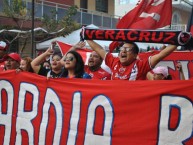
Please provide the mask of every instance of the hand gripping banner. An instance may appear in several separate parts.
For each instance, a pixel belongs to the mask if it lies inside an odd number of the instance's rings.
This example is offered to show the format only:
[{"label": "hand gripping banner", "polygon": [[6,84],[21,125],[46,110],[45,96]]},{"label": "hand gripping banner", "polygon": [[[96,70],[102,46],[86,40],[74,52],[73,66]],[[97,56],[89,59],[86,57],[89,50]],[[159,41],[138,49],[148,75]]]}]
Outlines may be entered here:
[{"label": "hand gripping banner", "polygon": [[147,30],[127,29],[99,29],[83,28],[82,32],[81,33],[81,39],[90,40],[100,40],[119,41],[126,41],[135,42],[154,43],[160,43],[178,45],[183,46],[188,44],[192,38],[191,34],[187,32],[180,31],[162,30]]}]

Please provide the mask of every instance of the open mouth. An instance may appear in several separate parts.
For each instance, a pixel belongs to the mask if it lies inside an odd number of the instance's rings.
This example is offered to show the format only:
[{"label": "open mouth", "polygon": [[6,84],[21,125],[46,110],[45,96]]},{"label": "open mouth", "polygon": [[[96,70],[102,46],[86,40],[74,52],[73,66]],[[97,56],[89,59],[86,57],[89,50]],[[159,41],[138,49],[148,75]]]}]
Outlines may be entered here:
[{"label": "open mouth", "polygon": [[122,54],[121,57],[122,58],[127,58],[127,55]]},{"label": "open mouth", "polygon": [[12,66],[10,65],[6,65],[7,68],[10,68]]},{"label": "open mouth", "polygon": [[58,64],[54,63],[53,62],[52,66],[56,66]]},{"label": "open mouth", "polygon": [[70,65],[70,62],[66,62],[65,65]]},{"label": "open mouth", "polygon": [[89,61],[89,63],[94,63],[94,61]]},{"label": "open mouth", "polygon": [[127,56],[127,54],[125,53],[121,53],[120,56],[122,58],[126,58]]}]

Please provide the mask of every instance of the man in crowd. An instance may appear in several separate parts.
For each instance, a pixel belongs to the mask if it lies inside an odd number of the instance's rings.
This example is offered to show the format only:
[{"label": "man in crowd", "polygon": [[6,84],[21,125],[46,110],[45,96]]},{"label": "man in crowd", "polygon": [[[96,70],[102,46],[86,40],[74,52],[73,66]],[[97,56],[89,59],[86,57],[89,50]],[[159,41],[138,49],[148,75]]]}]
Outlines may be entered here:
[{"label": "man in crowd", "polygon": [[149,58],[141,60],[137,58],[139,50],[139,49],[136,43],[132,42],[123,43],[120,47],[120,51],[118,57],[114,57],[111,53],[106,52],[101,46],[94,41],[92,40],[87,40],[87,41],[91,48],[99,54],[105,61],[106,65],[110,68],[112,72],[111,76],[112,80],[145,80],[147,72],[149,71],[156,66],[156,64],[167,56],[174,51],[174,50],[178,47],[174,45],[169,45],[163,50],[159,53],[155,55],[149,57]]},{"label": "man in crowd", "polygon": [[4,70],[5,57],[7,54],[8,45],[3,41],[0,41],[0,72]]},{"label": "man in crowd", "polygon": [[91,53],[88,60],[88,65],[85,65],[85,70],[92,78],[93,79],[109,80],[110,80],[111,76],[110,73],[109,73],[103,69],[101,67],[103,60],[94,50],[92,53],[91,51]]},{"label": "man in crowd", "polygon": [[12,53],[8,54],[5,58],[5,63],[4,70],[9,70],[18,69],[20,66],[21,57],[20,56],[18,53]]},{"label": "man in crowd", "polygon": [[[85,65],[85,72],[89,74],[92,78],[93,79],[108,80],[110,80],[111,77],[110,73],[109,73],[103,69],[101,67],[103,60],[101,56],[94,51],[92,51],[89,57],[88,61],[88,65]],[[80,41],[80,42],[75,45],[71,48],[69,49],[72,50],[77,51],[75,50],[80,49],[84,47],[85,46],[85,42]]]}]

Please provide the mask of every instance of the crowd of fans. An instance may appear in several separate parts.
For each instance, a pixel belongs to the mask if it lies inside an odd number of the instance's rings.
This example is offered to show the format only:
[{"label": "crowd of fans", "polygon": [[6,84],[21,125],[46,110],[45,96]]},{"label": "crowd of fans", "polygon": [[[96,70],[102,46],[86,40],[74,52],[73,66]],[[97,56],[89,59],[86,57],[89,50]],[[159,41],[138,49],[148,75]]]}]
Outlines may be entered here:
[{"label": "crowd of fans", "polygon": [[[62,78],[60,77],[69,78],[97,79],[104,80],[172,80],[172,76],[168,72],[168,68],[163,66],[155,67],[159,62],[174,51],[176,50],[177,46],[173,45],[164,46],[164,49],[159,53],[142,60],[138,58],[139,49],[136,43],[131,42],[127,43],[123,43],[120,45],[118,57],[114,57],[111,53],[107,52],[98,44],[94,41],[88,39],[87,42],[93,50],[90,54],[87,65],[84,65],[84,62],[81,56],[77,51],[79,49],[83,49],[86,43],[81,41],[75,45],[63,56],[59,53],[54,51],[53,47],[48,48],[45,52],[33,59],[28,56],[21,58],[18,53],[8,53],[8,45],[4,41],[0,41],[0,71],[15,70],[18,72],[25,71],[38,74],[50,78]],[[176,67],[180,71],[180,80],[185,80],[184,74],[180,62],[177,62]],[[101,66],[104,59],[105,64],[110,68],[111,74],[105,70]]]}]

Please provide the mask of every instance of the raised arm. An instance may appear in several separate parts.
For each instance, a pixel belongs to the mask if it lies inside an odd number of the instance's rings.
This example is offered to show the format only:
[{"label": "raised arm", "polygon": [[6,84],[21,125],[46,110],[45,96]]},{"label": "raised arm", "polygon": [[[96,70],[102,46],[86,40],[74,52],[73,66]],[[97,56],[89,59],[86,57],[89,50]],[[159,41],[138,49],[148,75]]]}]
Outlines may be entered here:
[{"label": "raised arm", "polygon": [[179,71],[180,75],[180,80],[185,80],[184,72],[183,71],[182,66],[180,62],[177,62],[176,66],[178,71]]},{"label": "raised arm", "polygon": [[85,42],[81,41],[79,42],[70,48],[66,53],[66,54],[63,55],[63,57],[60,62],[61,62],[61,63],[64,67],[64,59],[66,55],[69,51],[76,51],[77,49],[81,49],[87,44]]},{"label": "raised arm", "polygon": [[53,50],[50,48],[49,47],[46,51],[34,59],[33,60],[31,63],[31,67],[32,67],[35,73],[38,73],[40,69],[41,65],[42,62],[43,64],[43,60],[44,62],[46,58],[53,54]]},{"label": "raised arm", "polygon": [[101,47],[103,46],[101,46],[97,43],[92,40],[86,40],[87,42],[94,51],[100,55],[103,59],[103,61],[107,52]]},{"label": "raised arm", "polygon": [[69,51],[76,51],[78,49],[82,49],[84,46],[85,48],[86,42],[81,41],[79,42],[70,48]]},{"label": "raised arm", "polygon": [[155,67],[157,63],[173,52],[175,49],[176,51],[177,46],[175,45],[169,45],[159,53],[151,57],[150,62],[151,66],[154,67]]}]

